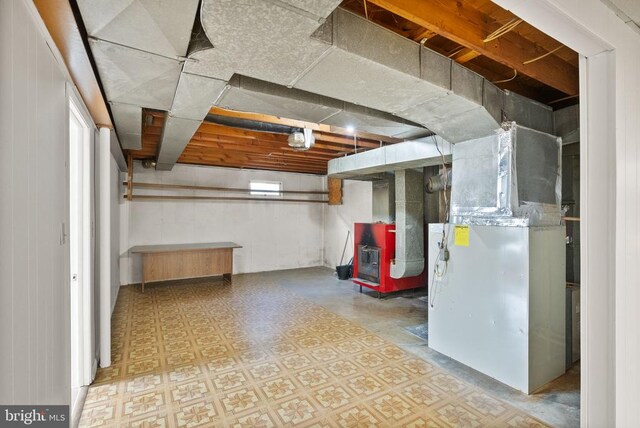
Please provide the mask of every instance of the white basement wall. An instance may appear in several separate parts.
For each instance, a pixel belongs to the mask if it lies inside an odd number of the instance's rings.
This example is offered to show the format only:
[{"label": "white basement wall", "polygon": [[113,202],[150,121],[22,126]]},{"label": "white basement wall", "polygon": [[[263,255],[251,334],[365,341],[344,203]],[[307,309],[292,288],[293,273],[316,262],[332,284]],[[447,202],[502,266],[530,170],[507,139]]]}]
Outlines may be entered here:
[{"label": "white basement wall", "polygon": [[348,231],[349,235],[347,247],[344,255],[343,264],[347,264],[353,256],[354,250],[353,236],[354,232],[354,223],[359,222],[367,223],[372,221],[372,183],[364,181],[343,180],[343,205],[331,206],[325,206],[324,223],[324,236],[323,240],[324,254],[323,264],[328,267],[335,268],[340,262]]},{"label": "white basement wall", "polygon": [[[133,201],[121,205],[121,284],[139,283],[141,279],[141,264],[139,256],[129,256],[127,249],[137,245],[233,241],[244,247],[234,251],[234,273],[243,273],[317,266],[322,265],[323,204],[268,201]],[[182,165],[176,165],[172,171],[159,171],[144,168],[136,161],[134,168],[134,182],[144,182],[244,188],[248,188],[251,180],[260,180],[282,182],[284,190],[303,190],[322,191],[324,186],[324,177],[314,175]],[[182,191],[171,192],[136,188],[134,194],[192,194],[216,196],[221,192]],[[284,198],[305,198],[305,195],[285,195]],[[227,193],[228,196],[248,197],[248,194]]]}]

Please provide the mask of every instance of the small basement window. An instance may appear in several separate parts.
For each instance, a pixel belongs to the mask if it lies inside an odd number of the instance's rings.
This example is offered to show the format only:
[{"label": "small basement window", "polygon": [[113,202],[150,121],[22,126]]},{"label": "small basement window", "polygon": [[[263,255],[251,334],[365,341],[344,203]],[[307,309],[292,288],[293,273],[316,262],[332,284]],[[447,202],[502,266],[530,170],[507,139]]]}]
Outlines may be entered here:
[{"label": "small basement window", "polygon": [[250,181],[250,194],[253,196],[263,196],[282,197],[282,182],[260,181]]}]

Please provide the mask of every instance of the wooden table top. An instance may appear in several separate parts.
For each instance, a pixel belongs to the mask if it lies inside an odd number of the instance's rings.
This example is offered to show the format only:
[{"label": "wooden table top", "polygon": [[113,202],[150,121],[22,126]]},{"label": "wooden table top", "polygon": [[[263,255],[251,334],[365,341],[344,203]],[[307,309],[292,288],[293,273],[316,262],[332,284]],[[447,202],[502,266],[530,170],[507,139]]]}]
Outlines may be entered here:
[{"label": "wooden table top", "polygon": [[128,252],[135,253],[152,253],[163,252],[186,251],[200,250],[219,249],[242,248],[242,246],[233,242],[214,242],[212,243],[203,243],[181,244],[169,244],[151,245],[135,246],[130,248]]}]

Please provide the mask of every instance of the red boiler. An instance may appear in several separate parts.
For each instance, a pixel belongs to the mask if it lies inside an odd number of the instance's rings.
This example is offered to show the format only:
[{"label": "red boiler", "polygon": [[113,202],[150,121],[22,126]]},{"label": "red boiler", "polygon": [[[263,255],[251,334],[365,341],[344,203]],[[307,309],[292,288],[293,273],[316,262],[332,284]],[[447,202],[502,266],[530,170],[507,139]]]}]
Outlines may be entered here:
[{"label": "red boiler", "polygon": [[353,282],[360,286],[360,292],[363,286],[378,291],[378,298],[382,294],[403,290],[419,288],[426,286],[426,276],[424,271],[418,276],[396,279],[390,276],[391,263],[395,258],[395,225],[384,223],[354,223],[354,265]]}]

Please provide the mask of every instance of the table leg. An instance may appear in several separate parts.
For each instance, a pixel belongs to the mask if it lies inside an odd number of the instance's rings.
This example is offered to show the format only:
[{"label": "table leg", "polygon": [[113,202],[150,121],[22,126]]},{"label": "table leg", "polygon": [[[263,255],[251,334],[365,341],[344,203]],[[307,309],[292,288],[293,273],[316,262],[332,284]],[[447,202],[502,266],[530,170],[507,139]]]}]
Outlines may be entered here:
[{"label": "table leg", "polygon": [[143,255],[142,258],[142,276],[141,289],[142,293],[144,293],[145,279],[146,274],[145,269],[145,263],[146,255]]}]

